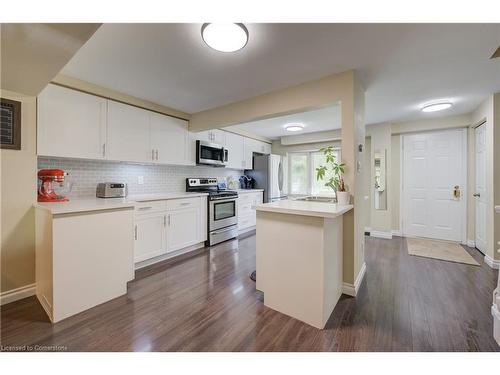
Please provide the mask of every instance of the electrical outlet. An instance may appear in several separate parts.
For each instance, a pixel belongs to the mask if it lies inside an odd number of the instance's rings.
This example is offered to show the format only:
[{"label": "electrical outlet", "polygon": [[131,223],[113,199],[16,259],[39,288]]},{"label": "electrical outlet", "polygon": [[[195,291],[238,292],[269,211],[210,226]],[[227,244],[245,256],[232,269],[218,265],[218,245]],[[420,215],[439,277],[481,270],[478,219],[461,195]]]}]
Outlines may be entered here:
[{"label": "electrical outlet", "polygon": [[137,181],[138,179],[138,184],[140,185],[144,184],[144,177],[142,176],[138,176]]}]

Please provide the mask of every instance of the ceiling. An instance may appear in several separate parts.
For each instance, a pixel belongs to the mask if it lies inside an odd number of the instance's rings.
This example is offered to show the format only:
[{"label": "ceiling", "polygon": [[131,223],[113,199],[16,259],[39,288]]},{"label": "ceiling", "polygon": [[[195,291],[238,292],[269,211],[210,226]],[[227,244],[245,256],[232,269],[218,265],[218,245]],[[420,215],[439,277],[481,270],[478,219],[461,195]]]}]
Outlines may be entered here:
[{"label": "ceiling", "polygon": [[[263,137],[273,140],[278,139],[282,136],[286,136],[317,132],[332,130],[341,128],[341,109],[340,105],[336,105],[320,109],[266,119],[244,123],[227,127],[227,129],[237,129],[256,134]],[[303,131],[297,132],[290,132],[285,129],[285,124],[298,123],[305,125]]]},{"label": "ceiling", "polygon": [[[194,113],[350,69],[357,69],[366,91],[366,123],[414,120],[470,112],[489,94],[500,90],[500,59],[488,59],[500,45],[500,24],[247,24],[250,37],[248,44],[244,49],[235,53],[221,53],[208,48],[202,41],[200,34],[201,24],[104,24],[66,66],[62,73],[134,96],[190,113]],[[419,110],[422,104],[437,99],[450,99],[456,104],[449,110],[425,115]]]}]

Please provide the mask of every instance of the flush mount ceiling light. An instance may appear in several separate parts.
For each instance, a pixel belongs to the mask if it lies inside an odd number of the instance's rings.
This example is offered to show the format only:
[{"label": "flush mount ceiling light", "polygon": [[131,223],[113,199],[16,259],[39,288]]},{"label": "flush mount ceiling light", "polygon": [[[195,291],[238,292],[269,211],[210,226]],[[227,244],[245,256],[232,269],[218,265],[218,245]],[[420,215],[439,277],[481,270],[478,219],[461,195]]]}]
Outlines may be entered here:
[{"label": "flush mount ceiling light", "polygon": [[285,125],[285,130],[289,131],[290,132],[295,132],[303,130],[304,126],[303,124],[297,123],[292,123]]},{"label": "flush mount ceiling light", "polygon": [[453,105],[452,104],[451,102],[440,102],[436,103],[428,104],[422,107],[421,110],[423,112],[434,112],[444,110],[449,108]]},{"label": "flush mount ceiling light", "polygon": [[249,36],[247,28],[242,23],[204,23],[201,29],[202,39],[208,46],[215,50],[222,52],[234,52],[239,50],[246,46]]}]

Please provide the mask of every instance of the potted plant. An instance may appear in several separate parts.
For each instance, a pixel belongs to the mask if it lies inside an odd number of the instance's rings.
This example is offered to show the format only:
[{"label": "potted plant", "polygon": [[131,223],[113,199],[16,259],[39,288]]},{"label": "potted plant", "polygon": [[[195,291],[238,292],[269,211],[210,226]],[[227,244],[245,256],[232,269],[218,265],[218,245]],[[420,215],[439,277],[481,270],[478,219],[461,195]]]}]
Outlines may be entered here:
[{"label": "potted plant", "polygon": [[337,199],[337,203],[345,205],[349,204],[350,198],[349,192],[347,192],[342,175],[345,171],[345,163],[338,163],[334,154],[334,150],[332,146],[320,149],[326,157],[326,165],[322,165],[316,168],[316,177],[318,181],[326,178],[328,172],[328,178],[324,186],[330,187],[335,193]]}]

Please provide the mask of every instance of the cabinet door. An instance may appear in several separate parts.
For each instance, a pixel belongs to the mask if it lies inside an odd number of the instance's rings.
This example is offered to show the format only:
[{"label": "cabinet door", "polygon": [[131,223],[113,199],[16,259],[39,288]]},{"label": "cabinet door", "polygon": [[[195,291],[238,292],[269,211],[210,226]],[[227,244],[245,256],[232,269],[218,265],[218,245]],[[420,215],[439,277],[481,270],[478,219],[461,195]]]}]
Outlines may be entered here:
[{"label": "cabinet door", "polygon": [[199,226],[200,222],[199,218],[200,212],[200,207],[195,207],[193,208],[183,209],[167,212],[167,252],[175,251],[189,246],[199,242],[198,238],[200,230]]},{"label": "cabinet door", "polygon": [[210,131],[212,134],[211,139],[212,137],[212,141],[211,142],[224,146],[226,145],[226,132],[222,130],[215,129]]},{"label": "cabinet door", "polygon": [[153,161],[152,151],[150,145],[149,112],[139,108],[112,101],[108,101],[108,128],[107,159],[123,161]]},{"label": "cabinet door", "polygon": [[246,164],[245,162],[244,145],[244,138],[243,136],[228,132],[226,132],[225,137],[226,147],[228,151],[228,161],[227,168],[240,169],[244,169]]},{"label": "cabinet door", "polygon": [[272,152],[272,145],[268,143],[264,142],[263,143],[263,151],[264,149],[263,153],[266,154],[271,154]]},{"label": "cabinet door", "polygon": [[140,215],[136,215],[135,238],[134,262],[140,262],[166,253],[166,229],[166,213],[162,212],[150,214]]},{"label": "cabinet door", "polygon": [[150,114],[150,127],[151,149],[156,163],[183,165],[188,164],[188,153],[189,149],[188,144],[189,140],[188,125],[187,121],[152,112]]},{"label": "cabinet door", "polygon": [[257,141],[251,138],[244,137],[244,159],[245,169],[253,169],[253,152],[256,151],[257,146],[256,143]]},{"label": "cabinet door", "polygon": [[106,139],[106,99],[51,84],[38,96],[38,103],[37,114],[38,118],[37,129],[37,155],[64,157],[98,159],[103,159]]}]

